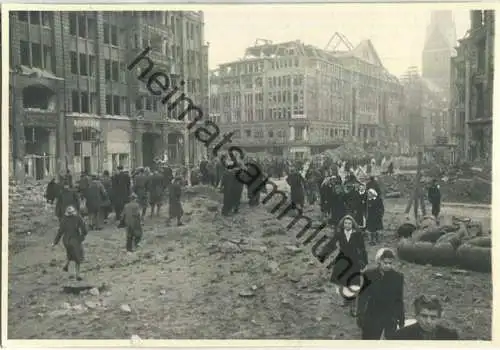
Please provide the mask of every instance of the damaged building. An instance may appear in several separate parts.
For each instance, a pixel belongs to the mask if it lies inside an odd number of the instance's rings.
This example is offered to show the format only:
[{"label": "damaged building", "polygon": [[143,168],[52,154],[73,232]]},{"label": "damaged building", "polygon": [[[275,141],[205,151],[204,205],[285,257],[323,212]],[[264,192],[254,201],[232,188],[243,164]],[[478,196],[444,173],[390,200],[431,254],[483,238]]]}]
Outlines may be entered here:
[{"label": "damaged building", "polygon": [[243,59],[221,65],[210,75],[210,115],[226,131],[235,131],[233,142],[245,147],[248,152],[270,151],[275,154],[300,158],[336,147],[349,140],[364,142],[367,147],[377,145],[394,146],[396,153],[404,147],[399,142],[407,132],[401,120],[403,97],[401,86],[396,78],[387,72],[370,41],[365,40],[355,47],[341,33],[335,33],[324,50],[298,41],[276,43],[259,38],[252,47],[247,48]]},{"label": "damaged building", "polygon": [[456,57],[451,59],[451,103],[450,107],[451,115],[451,128],[453,140],[458,146],[458,156],[463,160],[476,162],[481,161],[491,162],[493,137],[492,138],[493,104],[494,60],[494,44],[495,10],[474,10],[470,12],[471,22],[471,27],[463,38],[459,40]]},{"label": "damaged building", "polygon": [[154,69],[169,74],[173,86],[182,79],[186,82],[181,90],[203,109],[208,102],[208,48],[204,40],[204,17],[202,12],[186,11],[124,12],[62,12],[10,11],[10,103],[11,169],[19,176],[28,176],[40,179],[68,169],[76,174],[83,172],[93,174],[115,169],[119,165],[129,168],[141,165],[151,166],[159,157],[173,163],[193,163],[204,154],[202,147],[186,130],[184,123],[173,119],[186,108],[181,103],[170,114],[161,102],[161,97],[152,95],[138,79],[138,71],[128,71],[127,66],[147,47],[151,48],[150,57],[154,63]]}]

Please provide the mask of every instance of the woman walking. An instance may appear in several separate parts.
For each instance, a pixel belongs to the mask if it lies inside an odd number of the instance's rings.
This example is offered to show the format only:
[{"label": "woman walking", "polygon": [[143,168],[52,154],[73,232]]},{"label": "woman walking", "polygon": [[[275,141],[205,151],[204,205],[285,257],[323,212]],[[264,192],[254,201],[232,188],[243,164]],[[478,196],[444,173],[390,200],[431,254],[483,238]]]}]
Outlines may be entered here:
[{"label": "woman walking", "polygon": [[[331,282],[335,284],[337,292],[340,294],[340,287],[361,286],[362,282],[362,277],[361,272],[368,263],[368,259],[364,241],[363,235],[352,216],[346,215],[340,221],[331,240],[326,245],[323,250],[319,253],[318,257],[320,262],[324,262],[329,255],[336,249],[338,244],[339,251],[333,262],[333,269],[331,277]],[[343,304],[346,305],[346,299]]]}]

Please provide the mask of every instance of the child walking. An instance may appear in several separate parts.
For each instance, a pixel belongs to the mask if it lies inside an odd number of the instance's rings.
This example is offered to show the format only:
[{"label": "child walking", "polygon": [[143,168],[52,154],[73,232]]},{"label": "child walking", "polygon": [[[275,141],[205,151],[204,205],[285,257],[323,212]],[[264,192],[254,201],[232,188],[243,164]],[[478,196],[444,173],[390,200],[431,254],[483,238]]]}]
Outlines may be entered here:
[{"label": "child walking", "polygon": [[126,250],[129,252],[133,252],[138,246],[142,238],[143,233],[142,228],[142,218],[141,211],[142,213],[142,208],[138,201],[138,197],[134,192],[130,197],[130,202],[125,205],[122,215],[122,221],[124,222],[126,230]]},{"label": "child walking", "polygon": [[73,206],[68,206],[65,211],[64,215],[60,221],[60,227],[53,243],[53,248],[57,245],[62,237],[64,246],[66,250],[67,261],[63,269],[63,271],[67,272],[71,261],[75,262],[75,276],[76,280],[81,281],[80,272],[80,265],[84,258],[84,253],[82,244],[87,234],[87,230],[84,221]]}]

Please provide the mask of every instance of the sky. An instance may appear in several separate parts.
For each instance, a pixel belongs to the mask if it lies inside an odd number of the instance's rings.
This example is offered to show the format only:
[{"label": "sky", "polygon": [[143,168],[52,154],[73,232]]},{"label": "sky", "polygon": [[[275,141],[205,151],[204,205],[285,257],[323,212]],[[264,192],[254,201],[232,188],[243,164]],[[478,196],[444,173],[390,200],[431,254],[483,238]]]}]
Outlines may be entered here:
[{"label": "sky", "polygon": [[[411,66],[421,67],[421,55],[424,44],[427,26],[430,22],[431,5],[418,6],[396,5],[377,6],[371,5],[288,5],[284,7],[273,5],[262,6],[250,5],[238,5],[204,9],[205,19],[205,40],[210,43],[209,54],[209,69],[215,69],[220,64],[238,60],[244,57],[246,47],[253,46],[257,38],[268,39],[276,43],[287,41],[298,40],[324,49],[334,33],[339,32],[346,36],[354,47],[363,39],[370,39],[382,61],[389,72],[399,77]],[[453,9],[457,40],[464,36],[469,27],[469,9],[446,8]],[[434,6],[434,10],[441,9]]]}]

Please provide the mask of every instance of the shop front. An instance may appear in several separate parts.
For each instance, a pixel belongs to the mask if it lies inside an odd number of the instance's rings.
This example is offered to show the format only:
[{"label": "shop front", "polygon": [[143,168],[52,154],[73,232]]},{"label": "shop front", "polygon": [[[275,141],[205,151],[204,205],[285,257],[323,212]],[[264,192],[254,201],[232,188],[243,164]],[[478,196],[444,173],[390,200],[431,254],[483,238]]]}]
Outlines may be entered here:
[{"label": "shop front", "polygon": [[107,135],[107,160],[105,168],[109,171],[112,172],[116,170],[118,166],[122,166],[125,169],[130,169],[132,166],[131,157],[132,159],[132,145],[131,132],[128,130],[120,128],[110,128]]},{"label": "shop front", "polygon": [[90,175],[99,174],[102,170],[102,148],[103,138],[100,119],[94,118],[86,118],[73,117],[73,172],[76,174],[86,173]]}]

